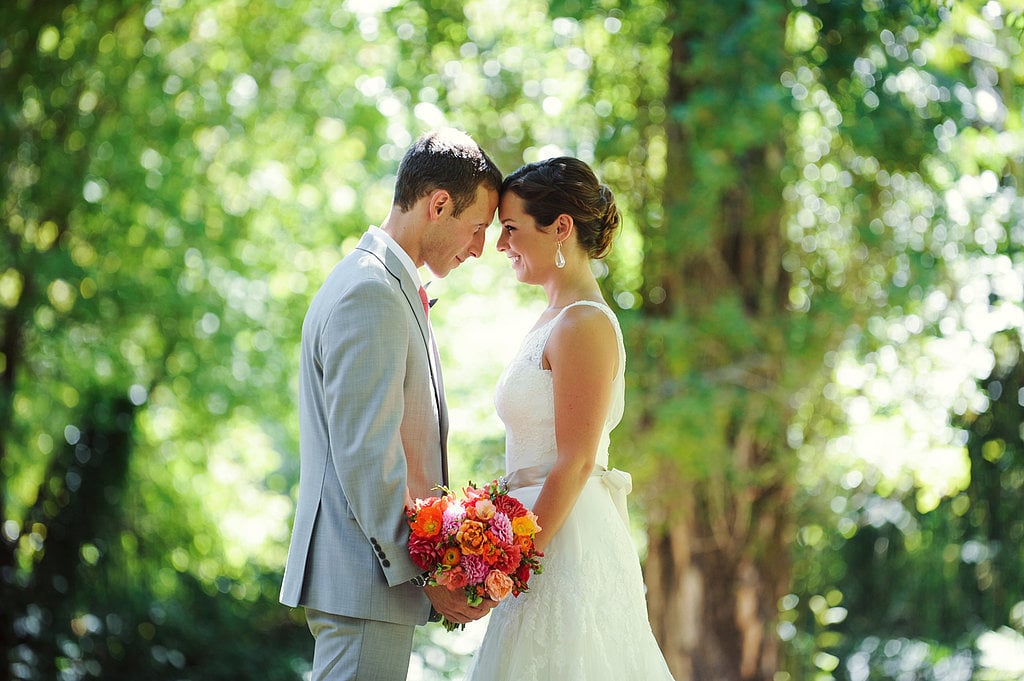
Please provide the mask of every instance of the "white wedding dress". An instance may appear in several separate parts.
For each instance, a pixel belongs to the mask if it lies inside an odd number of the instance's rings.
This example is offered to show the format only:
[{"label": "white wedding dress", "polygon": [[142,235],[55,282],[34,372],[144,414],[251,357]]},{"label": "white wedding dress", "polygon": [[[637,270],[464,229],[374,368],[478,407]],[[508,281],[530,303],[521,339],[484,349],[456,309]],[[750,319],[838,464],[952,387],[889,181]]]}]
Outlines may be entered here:
[{"label": "white wedding dress", "polygon": [[[583,300],[573,305],[590,305],[605,312],[615,329],[619,348],[619,369],[614,381],[613,398],[596,458],[597,470],[585,486],[571,514],[545,550],[542,573],[531,577],[528,591],[515,598],[508,597],[491,612],[485,637],[466,677],[468,681],[670,681],[672,677],[649,625],[640,565],[625,516],[625,496],[631,483],[627,474],[607,469],[609,434],[623,416],[625,349],[617,320],[609,307]],[[506,460],[511,493],[528,507],[535,505],[546,472],[555,461],[554,404],[551,374],[542,368],[543,347],[563,312],[527,335],[515,359],[506,367],[495,393],[495,406],[506,428]]]}]

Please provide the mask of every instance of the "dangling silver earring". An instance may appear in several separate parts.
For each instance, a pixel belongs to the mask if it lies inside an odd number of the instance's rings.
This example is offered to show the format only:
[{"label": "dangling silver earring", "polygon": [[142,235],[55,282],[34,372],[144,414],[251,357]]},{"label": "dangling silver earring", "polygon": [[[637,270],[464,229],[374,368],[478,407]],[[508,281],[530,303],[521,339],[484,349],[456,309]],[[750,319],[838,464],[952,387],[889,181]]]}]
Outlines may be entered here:
[{"label": "dangling silver earring", "polygon": [[562,252],[561,245],[561,241],[557,242],[557,247],[555,257],[555,266],[560,269],[564,268],[566,264],[566,261]]}]

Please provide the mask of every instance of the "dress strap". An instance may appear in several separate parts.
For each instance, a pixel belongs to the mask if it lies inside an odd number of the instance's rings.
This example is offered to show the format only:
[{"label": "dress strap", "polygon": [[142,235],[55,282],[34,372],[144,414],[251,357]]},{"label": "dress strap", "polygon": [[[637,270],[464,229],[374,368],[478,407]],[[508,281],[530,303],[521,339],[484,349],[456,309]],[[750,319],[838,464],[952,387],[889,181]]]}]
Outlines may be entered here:
[{"label": "dress strap", "polygon": [[543,353],[549,338],[554,328],[570,308],[581,306],[587,306],[602,310],[609,318],[615,328],[617,336],[621,339],[621,332],[613,321],[614,315],[605,304],[587,300],[579,300],[565,306],[554,316],[543,324],[533,329],[527,336],[523,343],[522,351],[528,362],[535,366],[539,367]]},{"label": "dress strap", "polygon": [[557,319],[563,316],[566,311],[574,307],[585,306],[592,307],[600,310],[610,317],[614,317],[614,314],[608,305],[602,302],[583,299],[573,302],[563,307],[553,319]]}]

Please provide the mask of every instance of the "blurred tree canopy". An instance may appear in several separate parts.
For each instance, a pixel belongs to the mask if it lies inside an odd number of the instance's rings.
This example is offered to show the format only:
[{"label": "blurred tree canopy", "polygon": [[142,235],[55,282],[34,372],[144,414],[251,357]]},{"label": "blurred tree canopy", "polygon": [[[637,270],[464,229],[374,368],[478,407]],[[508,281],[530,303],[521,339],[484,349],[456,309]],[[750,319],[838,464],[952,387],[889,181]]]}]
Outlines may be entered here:
[{"label": "blurred tree canopy", "polygon": [[[308,668],[310,640],[300,616],[276,604],[298,469],[294,395],[296,351],[305,304],[354,238],[387,213],[397,161],[417,133],[444,123],[467,129],[507,172],[526,161],[566,152],[591,162],[616,193],[627,220],[601,281],[625,324],[630,344],[628,419],[615,434],[619,462],[637,475],[635,501],[647,520],[646,562],[652,622],[678,679],[1015,679],[1024,631],[1021,398],[1024,54],[1024,6],[1017,0],[977,2],[769,0],[697,4],[644,0],[613,2],[214,0],[36,2],[13,0],[0,7],[0,520],[0,679],[296,679]],[[465,471],[490,474],[501,461],[500,433],[485,418],[508,327],[537,299],[488,260],[435,285],[446,296],[434,323],[454,347],[442,348]],[[437,675],[459,673],[450,656],[435,665]]]}]

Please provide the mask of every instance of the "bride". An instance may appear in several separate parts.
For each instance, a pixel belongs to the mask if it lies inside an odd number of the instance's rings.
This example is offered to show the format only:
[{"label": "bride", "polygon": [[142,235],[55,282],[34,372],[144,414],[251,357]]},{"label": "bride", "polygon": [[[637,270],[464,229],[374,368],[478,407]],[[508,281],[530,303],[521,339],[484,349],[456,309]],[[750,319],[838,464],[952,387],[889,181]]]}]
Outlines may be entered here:
[{"label": "bride", "polygon": [[603,299],[589,260],[605,256],[621,219],[611,192],[581,160],[564,157],[528,164],[509,175],[502,184],[499,214],[502,230],[496,247],[509,257],[519,282],[543,286],[549,304],[501,377],[494,402],[506,429],[506,478],[510,493],[536,512],[542,530],[537,536],[537,547],[544,552],[543,573],[532,578],[529,591],[504,601],[493,610],[483,642],[466,678],[471,681],[621,681],[625,679],[656,681],[673,679],[649,625],[640,565],[629,534],[624,497],[631,485],[628,474],[608,469],[609,433],[620,421],[624,405],[624,345],[617,319]]}]

